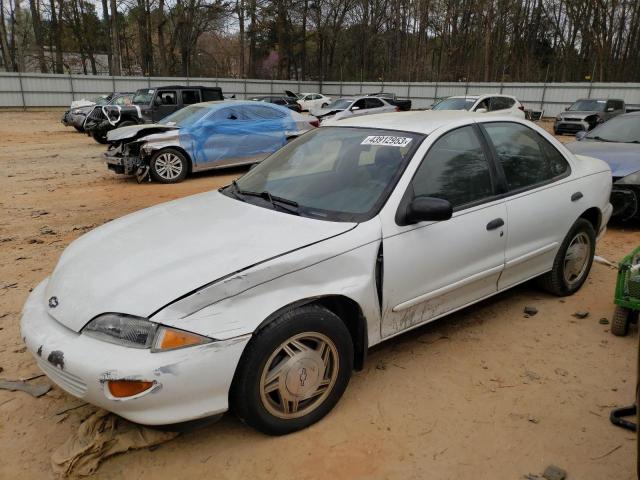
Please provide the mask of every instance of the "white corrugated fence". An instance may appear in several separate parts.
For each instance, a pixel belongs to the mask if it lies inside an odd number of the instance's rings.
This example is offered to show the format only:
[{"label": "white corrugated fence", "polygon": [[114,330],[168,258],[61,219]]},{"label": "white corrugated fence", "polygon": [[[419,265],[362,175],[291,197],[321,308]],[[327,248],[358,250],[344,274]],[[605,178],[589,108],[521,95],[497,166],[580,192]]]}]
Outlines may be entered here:
[{"label": "white corrugated fence", "polygon": [[226,96],[234,95],[238,98],[246,98],[259,95],[280,94],[286,89],[296,92],[320,92],[334,97],[378,92],[383,91],[397,94],[400,98],[412,98],[414,109],[428,108],[436,99],[453,95],[496,93],[514,95],[529,109],[544,110],[544,116],[554,116],[579,98],[603,98],[622,99],[629,105],[640,108],[640,83],[504,83],[408,82],[337,82],[297,81],[215,78],[96,76],[0,72],[0,108],[61,107],[68,106],[72,100],[87,98],[115,91],[123,92],[166,85],[191,85],[220,86]]}]

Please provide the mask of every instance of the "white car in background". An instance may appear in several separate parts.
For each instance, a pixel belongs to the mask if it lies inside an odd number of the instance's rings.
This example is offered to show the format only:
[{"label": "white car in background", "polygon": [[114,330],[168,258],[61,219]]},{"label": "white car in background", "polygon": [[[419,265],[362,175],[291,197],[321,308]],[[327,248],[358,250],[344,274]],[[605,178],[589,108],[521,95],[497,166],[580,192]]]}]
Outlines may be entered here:
[{"label": "white car in background", "polygon": [[360,97],[345,97],[337,99],[325,108],[311,110],[311,114],[318,118],[322,125],[329,125],[341,120],[348,118],[366,115],[395,112],[400,110],[399,108],[378,97],[366,96]]},{"label": "white car in background", "polygon": [[316,109],[323,108],[327,106],[332,102],[332,98],[318,93],[300,93],[299,96],[298,103],[303,111],[311,111],[312,109]]},{"label": "white car in background", "polygon": [[454,96],[446,98],[433,105],[432,110],[465,110],[478,113],[483,113],[493,115],[511,115],[518,118],[525,118],[524,106],[513,96],[498,94],[488,94],[476,96]]},{"label": "white car in background", "polygon": [[577,158],[550,134],[527,121],[508,116],[489,116],[464,112],[409,112],[346,119],[330,127],[315,129],[289,143],[228,186],[149,208],[106,223],[74,241],[64,252],[51,276],[34,289],[22,310],[21,337],[45,374],[68,393],[141,424],[168,424],[221,414],[231,408],[245,423],[267,434],[284,434],[305,428],[324,417],[343,395],[354,369],[361,370],[369,347],[536,277],[547,291],[560,296],[575,294],[588,277],[597,241],[610,218],[611,171],[606,163],[589,157]]}]

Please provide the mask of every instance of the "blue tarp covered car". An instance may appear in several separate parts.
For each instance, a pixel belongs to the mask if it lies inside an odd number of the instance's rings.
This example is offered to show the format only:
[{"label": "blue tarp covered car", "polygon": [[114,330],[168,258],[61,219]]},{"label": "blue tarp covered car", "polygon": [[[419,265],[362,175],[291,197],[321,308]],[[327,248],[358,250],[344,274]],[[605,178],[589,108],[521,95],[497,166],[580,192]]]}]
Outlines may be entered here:
[{"label": "blue tarp covered car", "polygon": [[195,104],[173,113],[156,124],[146,124],[123,127],[110,131],[107,137],[109,148],[105,155],[109,169],[121,174],[137,176],[139,181],[148,178],[163,183],[174,183],[182,181],[189,173],[232,166],[257,163],[286,144],[290,140],[319,125],[315,117],[302,115],[279,105],[246,101],[230,100]]},{"label": "blue tarp covered car", "polygon": [[613,216],[625,220],[633,218],[640,218],[640,112],[636,112],[618,116],[602,124],[588,133],[580,131],[577,135],[578,141],[565,145],[569,150],[575,154],[598,158],[608,163],[611,169],[613,178],[613,186],[611,196],[611,203],[614,207]]}]

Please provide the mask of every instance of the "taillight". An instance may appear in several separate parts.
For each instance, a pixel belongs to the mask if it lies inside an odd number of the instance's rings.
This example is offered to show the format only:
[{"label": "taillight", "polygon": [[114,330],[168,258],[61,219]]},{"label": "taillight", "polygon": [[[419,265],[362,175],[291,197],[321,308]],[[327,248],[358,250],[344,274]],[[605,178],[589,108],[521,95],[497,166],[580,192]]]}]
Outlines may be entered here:
[{"label": "taillight", "polygon": [[319,127],[320,125],[320,124],[319,120],[314,120],[309,122],[310,124],[311,125],[315,127]]},{"label": "taillight", "polygon": [[397,105],[395,108],[396,113],[397,112],[401,111],[400,110],[400,109]]},{"label": "taillight", "polygon": [[518,107],[519,110],[524,111],[525,109],[523,105],[521,103]]}]

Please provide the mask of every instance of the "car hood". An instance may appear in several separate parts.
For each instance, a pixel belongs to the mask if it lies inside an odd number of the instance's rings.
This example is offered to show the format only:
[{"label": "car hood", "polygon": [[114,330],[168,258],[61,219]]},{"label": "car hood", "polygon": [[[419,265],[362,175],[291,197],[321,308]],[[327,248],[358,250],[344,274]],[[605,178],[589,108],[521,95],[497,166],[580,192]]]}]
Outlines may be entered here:
[{"label": "car hood", "polygon": [[106,311],[148,317],[170,303],[222,278],[273,258],[349,231],[355,224],[310,219],[264,208],[234,199],[213,191],[155,206],[126,216],[103,225],[74,241],[63,253],[47,285],[46,300],[56,296],[57,304],[49,313],[62,324],[75,331],[80,331],[87,322]]},{"label": "car hood", "polygon": [[169,125],[151,124],[142,124],[140,125],[134,125],[122,127],[112,130],[107,133],[107,140],[110,142],[116,142],[124,140],[133,139],[152,134],[178,129],[179,127]]},{"label": "car hood", "polygon": [[574,118],[578,118],[582,119],[587,117],[589,116],[596,115],[603,112],[593,111],[564,111],[559,115],[563,118],[567,117]]},{"label": "car hood", "polygon": [[70,105],[70,109],[72,110],[76,108],[92,106],[97,105],[93,101],[85,99],[79,99],[81,100],[76,100],[72,101]]},{"label": "car hood", "polygon": [[597,158],[604,161],[610,166],[613,177],[623,177],[640,170],[640,144],[604,142],[589,140],[586,139],[578,142],[573,142],[565,145],[572,153]]}]

